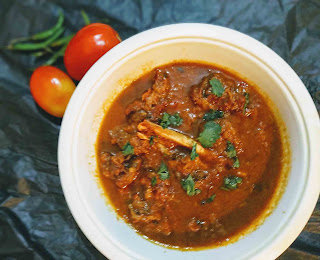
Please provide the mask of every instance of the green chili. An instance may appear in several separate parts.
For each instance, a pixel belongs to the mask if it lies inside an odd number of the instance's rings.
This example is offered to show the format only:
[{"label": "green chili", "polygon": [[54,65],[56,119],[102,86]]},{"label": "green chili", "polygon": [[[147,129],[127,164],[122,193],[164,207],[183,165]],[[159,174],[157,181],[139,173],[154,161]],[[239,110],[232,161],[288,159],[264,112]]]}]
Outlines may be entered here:
[{"label": "green chili", "polygon": [[62,27],[64,20],[64,16],[63,12],[60,11],[59,13],[59,17],[57,22],[52,28],[45,31],[41,32],[29,37],[25,37],[21,38],[13,39],[10,43],[9,47],[19,42],[23,42],[31,40],[36,40],[34,41],[43,40],[48,38],[51,36],[58,30]]},{"label": "green chili", "polygon": [[46,46],[48,47],[44,47],[43,50],[49,53],[53,53],[53,51],[50,47]]},{"label": "green chili", "polygon": [[71,34],[71,35],[66,36],[55,41],[51,44],[51,47],[56,47],[64,45],[69,43],[69,41],[73,38],[75,34]]},{"label": "green chili", "polygon": [[81,14],[84,21],[85,25],[89,25],[91,23],[89,17],[84,10],[81,10]]},{"label": "green chili", "polygon": [[67,48],[67,44],[65,45],[52,55],[51,58],[50,58],[42,65],[51,65],[55,63],[59,57],[63,57],[66,49]]},{"label": "green chili", "polygon": [[45,51],[38,51],[31,54],[33,55],[31,56],[40,57],[44,55],[48,53]]},{"label": "green chili", "polygon": [[64,27],[61,27],[49,38],[45,41],[37,43],[18,43],[11,45],[8,46],[8,49],[15,50],[26,51],[30,51],[42,49],[47,47],[51,44],[57,39],[61,36],[64,31]]},{"label": "green chili", "polygon": [[60,11],[59,13],[59,17],[57,23],[52,28],[42,32],[36,34],[32,36],[31,35],[31,40],[41,40],[46,39],[50,37],[56,33],[62,26],[64,21],[64,16],[63,12]]}]

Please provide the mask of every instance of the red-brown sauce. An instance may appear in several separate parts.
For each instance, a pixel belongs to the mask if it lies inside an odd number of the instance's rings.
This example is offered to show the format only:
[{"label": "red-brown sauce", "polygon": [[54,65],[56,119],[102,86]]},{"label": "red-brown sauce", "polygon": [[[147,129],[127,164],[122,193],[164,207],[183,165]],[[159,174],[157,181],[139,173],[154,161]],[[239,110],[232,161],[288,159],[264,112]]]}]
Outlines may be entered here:
[{"label": "red-brown sauce", "polygon": [[[106,193],[118,214],[134,227],[137,231],[155,241],[171,246],[183,248],[193,248],[217,245],[237,235],[257,219],[267,207],[278,185],[282,169],[283,146],[277,121],[265,98],[257,91],[256,87],[248,84],[235,75],[221,69],[207,65],[195,63],[173,63],[153,70],[135,81],[122,92],[111,105],[102,123],[97,142],[98,163],[100,171],[100,179]],[[198,137],[208,126],[208,121],[221,131],[215,131],[218,136],[211,146],[205,147]],[[165,113],[178,116],[180,123],[172,122],[167,128],[163,128]],[[212,83],[219,89],[219,81],[223,88],[221,96],[214,94]],[[220,118],[210,119],[206,113],[219,110]],[[196,143],[198,157],[192,158],[192,147]],[[212,134],[212,129],[207,131]]]}]

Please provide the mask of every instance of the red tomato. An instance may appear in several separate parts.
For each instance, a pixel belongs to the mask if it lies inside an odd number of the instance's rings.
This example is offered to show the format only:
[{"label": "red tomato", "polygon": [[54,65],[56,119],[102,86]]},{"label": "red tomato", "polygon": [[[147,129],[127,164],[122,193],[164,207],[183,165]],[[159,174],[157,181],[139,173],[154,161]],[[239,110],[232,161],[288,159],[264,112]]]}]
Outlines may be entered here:
[{"label": "red tomato", "polygon": [[62,117],[64,113],[68,103],[76,87],[74,83],[68,75],[61,70],[55,67],[51,66],[41,66],[36,69],[33,73],[30,80],[30,87],[31,93],[34,99],[39,106],[47,112],[52,115],[58,117]]},{"label": "red tomato", "polygon": [[69,75],[73,78],[77,80],[81,80],[84,75],[95,62],[108,51],[120,42],[121,40],[117,32],[113,28],[108,25],[99,23],[94,23],[86,26],[81,29],[77,33],[69,43],[65,52],[64,57],[64,64],[66,68]]}]

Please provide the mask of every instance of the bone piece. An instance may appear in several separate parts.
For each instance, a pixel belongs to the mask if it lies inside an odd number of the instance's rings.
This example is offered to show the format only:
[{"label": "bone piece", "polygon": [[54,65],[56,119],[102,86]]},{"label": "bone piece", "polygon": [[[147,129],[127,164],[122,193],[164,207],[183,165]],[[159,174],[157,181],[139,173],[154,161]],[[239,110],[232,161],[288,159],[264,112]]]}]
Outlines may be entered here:
[{"label": "bone piece", "polygon": [[185,135],[170,129],[164,129],[160,126],[147,120],[142,121],[138,126],[138,130],[141,131],[147,131],[149,130],[153,132],[157,135],[161,137],[169,140],[174,142],[187,148],[192,149],[193,145],[197,144],[196,148],[196,152],[201,156],[210,157],[217,157],[215,153],[202,147],[201,144],[200,144],[191,138]]}]

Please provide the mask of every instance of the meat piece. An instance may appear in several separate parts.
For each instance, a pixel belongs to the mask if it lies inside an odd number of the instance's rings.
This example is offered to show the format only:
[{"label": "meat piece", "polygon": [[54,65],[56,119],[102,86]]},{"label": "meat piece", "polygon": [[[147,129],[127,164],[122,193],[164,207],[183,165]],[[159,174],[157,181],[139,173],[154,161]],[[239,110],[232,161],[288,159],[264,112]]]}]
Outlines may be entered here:
[{"label": "meat piece", "polygon": [[[133,223],[143,226],[146,233],[158,234],[161,233],[165,235],[169,235],[172,231],[172,229],[175,223],[171,223],[172,219],[169,212],[172,212],[168,204],[173,198],[173,195],[171,189],[170,180],[160,180],[155,172],[151,172],[148,174],[146,174],[139,178],[135,185],[141,188],[135,192],[138,192],[133,196],[132,201],[129,205],[130,219]],[[151,185],[151,176],[157,179],[156,185]],[[170,222],[168,221],[170,216]]]},{"label": "meat piece", "polygon": [[150,148],[149,139],[145,140],[146,139],[141,139],[136,136],[133,136],[130,140],[130,144],[133,146],[134,150],[134,154],[138,156],[141,155],[145,154],[150,152]]},{"label": "meat piece", "polygon": [[[110,153],[103,153],[99,156],[102,163],[102,172],[105,177],[110,178],[115,180],[116,185],[120,188],[125,188],[135,180],[139,174],[139,171],[141,166],[142,160],[138,158],[132,159],[130,156],[127,160],[121,151],[115,155],[111,155]],[[130,167],[126,167],[129,163]]]},{"label": "meat piece", "polygon": [[136,179],[139,174],[139,172],[141,165],[142,160],[140,159],[134,159],[129,169],[128,170],[126,169],[122,173],[124,174],[119,175],[115,182],[118,187],[123,188],[127,187],[130,184]]},{"label": "meat piece", "polygon": [[145,119],[147,118],[148,114],[147,112],[141,109],[129,114],[128,118],[128,122],[131,123],[137,123],[141,122]]},{"label": "meat piece", "polygon": [[130,136],[132,136],[126,131],[125,130],[123,125],[117,127],[112,130],[109,131],[109,134],[111,138],[111,142],[112,144],[116,144],[121,148],[130,140]]},{"label": "meat piece", "polygon": [[140,100],[136,100],[132,103],[127,106],[126,110],[126,114],[132,122],[140,122],[146,118],[148,118],[155,120],[161,115],[162,111],[165,107],[167,101],[167,97],[170,90],[170,86],[169,81],[165,74],[161,70],[157,70],[153,86],[144,93],[143,94]]},{"label": "meat piece", "polygon": [[[228,80],[219,74],[211,74],[210,76],[204,77],[200,84],[192,87],[190,91],[190,96],[193,102],[197,105],[201,107],[205,111],[210,109],[217,110],[221,110],[225,112],[243,112],[245,101],[245,97],[243,94],[245,91],[245,86],[241,85],[235,86],[233,82]],[[224,88],[224,92],[221,97],[214,95],[211,90],[212,88],[210,81],[212,79],[217,79],[223,84]]]},{"label": "meat piece", "polygon": [[134,101],[128,105],[125,112],[127,116],[129,116],[135,113],[136,112],[143,111],[145,106],[143,102],[142,103],[141,99],[138,99]]},{"label": "meat piece", "polygon": [[109,154],[111,153],[103,153],[100,155],[100,159],[102,163],[102,172],[104,176],[110,178],[114,179],[116,177],[122,172],[124,171],[124,166],[123,164],[125,160],[125,158],[121,152],[114,155]]},{"label": "meat piece", "polygon": [[163,209],[162,204],[150,203],[140,198],[137,193],[133,198],[133,202],[129,206],[130,218],[133,223],[137,223],[143,225],[146,232],[155,233],[155,234],[160,233],[167,235],[171,234],[171,230],[168,219],[167,217],[163,215]]},{"label": "meat piece", "polygon": [[[131,216],[134,221],[139,220],[140,216],[145,215],[149,215],[150,213],[150,208],[147,202],[141,199],[138,194],[135,194],[133,198],[133,200],[131,204],[129,204],[130,212],[133,215]],[[160,218],[161,217],[157,217],[155,218],[154,217],[149,220],[152,220],[154,219],[159,220]]]},{"label": "meat piece", "polygon": [[146,109],[149,110],[158,104],[159,104],[165,100],[169,92],[170,88],[169,80],[166,76],[161,70],[157,70],[157,71],[154,83],[151,89],[150,89],[142,95],[142,101],[144,101],[146,105]]}]

